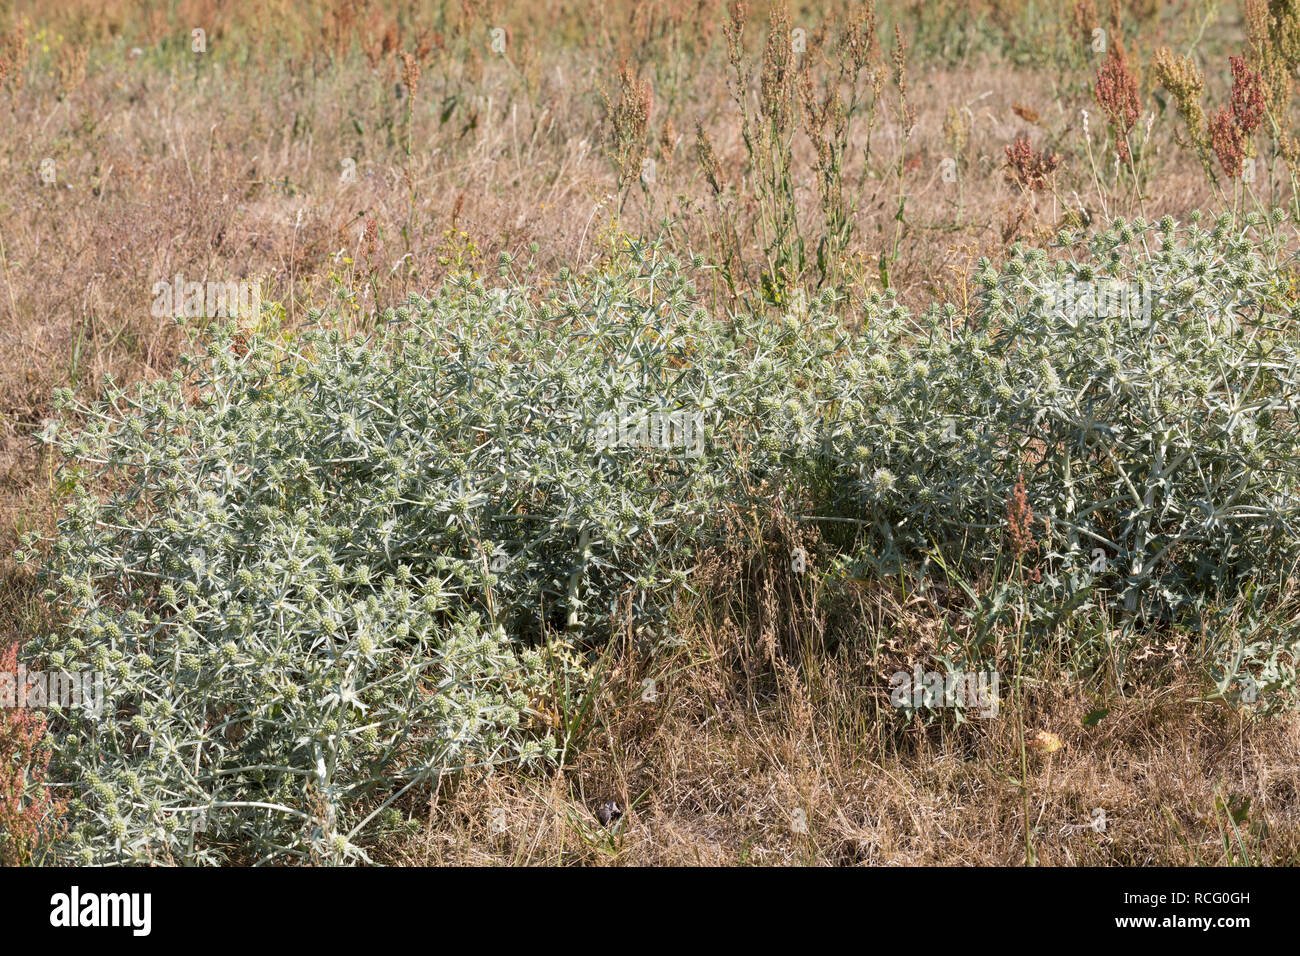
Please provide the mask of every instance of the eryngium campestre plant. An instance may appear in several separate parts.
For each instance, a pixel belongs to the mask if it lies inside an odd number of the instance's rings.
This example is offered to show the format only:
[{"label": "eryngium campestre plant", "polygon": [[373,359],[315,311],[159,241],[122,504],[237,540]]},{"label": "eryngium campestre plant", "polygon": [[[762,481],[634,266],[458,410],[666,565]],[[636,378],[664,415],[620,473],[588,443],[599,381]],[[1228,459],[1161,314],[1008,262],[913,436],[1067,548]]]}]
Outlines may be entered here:
[{"label": "eryngium campestre plant", "polygon": [[[357,857],[371,814],[400,789],[469,762],[545,760],[556,745],[527,730],[541,665],[521,644],[560,628],[598,640],[623,621],[656,622],[718,530],[728,501],[778,495],[795,517],[853,529],[870,560],[885,565],[942,549],[947,565],[973,571],[1001,552],[1007,499],[1021,474],[1038,526],[1044,591],[1065,608],[1091,595],[1159,614],[1247,581],[1297,552],[1296,318],[1275,249],[1225,220],[1210,230],[1125,222],[1090,240],[1065,235],[1056,256],[1021,250],[1000,273],[983,266],[983,293],[970,317],[938,308],[915,320],[896,304],[869,302],[862,333],[842,332],[821,298],[789,316],[708,316],[687,271],[657,243],[637,243],[595,274],[539,287],[459,278],[393,312],[369,339],[311,330],[291,341],[212,330],[205,360],[191,360],[171,379],[80,406],[59,439],[70,498],[45,570],[67,625],[32,648],[57,668],[106,672],[105,716],[61,715],[54,768],[74,788],[72,848],[91,861],[242,858]],[[1067,310],[1056,296],[1064,283],[1102,279],[1149,291],[1150,309]],[[615,426],[654,418],[695,421],[699,446]]]},{"label": "eryngium campestre plant", "polygon": [[[1251,229],[1223,219],[1210,229],[1120,222],[1091,240],[1064,234],[1057,257],[1038,250],[1017,250],[1000,273],[985,264],[978,278],[984,290],[969,322],[958,321],[954,310],[935,309],[915,321],[893,309],[868,315],[884,343],[831,389],[829,429],[838,511],[866,523],[877,558],[943,548],[947,557],[989,561],[998,551],[1006,502],[1019,474],[1026,479],[1047,586],[1062,594],[1088,586],[1133,610],[1162,615],[1212,592],[1229,590],[1296,557],[1300,490],[1300,440],[1296,420],[1300,375],[1295,306],[1273,243],[1251,240]],[[1135,295],[1122,307],[1063,303],[1060,294],[1069,282],[1075,294],[1110,282]]]},{"label": "eryngium campestre plant", "polygon": [[[549,736],[528,734],[530,700],[542,693],[539,657],[522,645],[555,630],[607,634],[610,617],[647,623],[685,580],[695,537],[718,506],[708,493],[718,471],[702,454],[719,413],[711,392],[728,377],[708,374],[734,350],[694,305],[691,285],[657,248],[636,245],[620,265],[539,296],[527,287],[494,289],[464,278],[394,311],[370,339],[311,329],[292,339],[210,328],[204,357],[188,356],[170,380],[109,393],[91,406],[58,395],[72,422],[58,433],[68,502],[45,570],[49,599],[61,605],[66,627],[32,646],[67,670],[103,670],[108,699],[103,715],[63,714],[57,736],[56,767],[75,789],[71,848],[87,861],[216,861],[230,851],[251,862],[304,854],[338,860],[358,855],[370,811],[395,791],[468,763],[543,760],[556,750]],[[690,421],[698,433],[687,447],[637,427],[644,421]]]}]

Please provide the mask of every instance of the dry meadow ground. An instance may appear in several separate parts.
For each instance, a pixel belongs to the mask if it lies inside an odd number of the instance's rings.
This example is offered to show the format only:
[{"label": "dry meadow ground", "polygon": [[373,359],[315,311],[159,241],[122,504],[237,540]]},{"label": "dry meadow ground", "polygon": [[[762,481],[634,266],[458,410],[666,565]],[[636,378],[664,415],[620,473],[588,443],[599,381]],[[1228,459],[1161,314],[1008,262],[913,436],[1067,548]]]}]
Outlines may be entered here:
[{"label": "dry meadow ground", "polygon": [[[167,375],[180,349],[173,322],[150,314],[156,281],[261,278],[264,297],[283,305],[289,326],[339,288],[354,293],[338,322],[361,329],[376,311],[461,270],[493,275],[501,254],[532,258],[544,274],[594,265],[623,236],[670,230],[674,244],[735,266],[713,292],[719,310],[761,295],[763,204],[730,87],[725,8],[715,0],[434,4],[348,0],[305,7],[280,0],[249,2],[0,3],[0,428],[0,645],[53,626],[31,577],[7,558],[24,530],[48,531],[54,518],[52,464],[36,441],[59,385],[94,394],[108,375],[127,381]],[[1137,637],[1100,670],[1076,671],[1067,648],[1039,663],[995,721],[907,723],[891,713],[881,677],[935,642],[942,601],[883,582],[812,598],[785,591],[779,577],[737,574],[723,555],[677,614],[683,639],[673,652],[650,654],[630,637],[616,644],[577,752],[553,776],[469,775],[410,802],[422,826],[387,840],[377,858],[392,863],[789,864],[1293,864],[1300,861],[1300,726],[1292,710],[1258,717],[1213,695],[1195,635]],[[976,259],[1002,260],[1013,242],[1047,242],[1062,224],[1218,210],[1220,203],[1289,203],[1289,176],[1270,137],[1261,134],[1252,200],[1223,178],[1213,186],[1152,66],[1158,47],[1191,54],[1206,75],[1207,105],[1227,102],[1230,56],[1246,48],[1247,24],[1237,3],[1029,4],[1012,0],[879,3],[880,102],[865,163],[861,128],[841,173],[854,224],[828,281],[814,267],[767,296],[778,304],[799,281],[839,283],[851,323],[854,303],[888,281],[907,302],[965,301]],[[1141,94],[1131,167],[1120,165],[1093,87],[1105,56],[1091,50],[1095,28],[1124,45]],[[795,136],[789,202],[814,238],[824,217],[815,136]],[[848,15],[790,9],[820,70],[834,69],[818,32]],[[747,57],[759,69],[769,9],[755,3],[746,22]],[[1008,171],[1008,147],[1028,136],[1027,181]],[[1022,734],[1041,731],[1060,741],[1023,759]],[[611,798],[627,813],[610,829],[593,812]],[[205,52],[190,49],[194,28],[204,29]],[[1034,181],[1033,158],[1055,168]]]}]

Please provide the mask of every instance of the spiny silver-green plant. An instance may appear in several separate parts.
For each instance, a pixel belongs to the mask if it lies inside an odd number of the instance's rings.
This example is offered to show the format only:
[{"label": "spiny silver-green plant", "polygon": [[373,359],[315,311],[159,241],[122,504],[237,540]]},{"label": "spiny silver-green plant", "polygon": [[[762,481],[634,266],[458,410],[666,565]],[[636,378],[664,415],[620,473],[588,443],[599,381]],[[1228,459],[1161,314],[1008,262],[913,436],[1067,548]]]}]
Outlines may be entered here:
[{"label": "spiny silver-green plant", "polygon": [[[1298,323],[1274,242],[1251,240],[1252,227],[1221,220],[1208,230],[1167,221],[1120,223],[1092,238],[1063,234],[1057,256],[1019,248],[1000,272],[985,263],[978,278],[985,290],[970,322],[959,322],[953,309],[933,309],[918,319],[873,308],[867,322],[891,327],[880,346],[863,353],[834,388],[828,421],[840,509],[869,528],[876,556],[937,548],[978,561],[990,560],[1000,544],[1007,501],[1016,478],[1023,474],[1035,516],[1042,572],[1058,594],[1093,586],[1129,610],[1164,614],[1209,593],[1233,589],[1286,561],[1300,542],[1300,439],[1295,418],[1300,394]],[[1132,297],[1100,307],[1081,295],[1072,306],[1059,295],[1068,282],[1076,290],[1116,285]]]},{"label": "spiny silver-green plant", "polygon": [[710,369],[732,350],[704,319],[677,264],[655,247],[636,247],[623,264],[539,296],[526,287],[493,289],[463,277],[390,313],[372,338],[311,329],[292,339],[215,327],[206,336],[206,356],[187,358],[173,378],[81,404],[66,390],[57,397],[69,420],[57,434],[68,501],[44,574],[66,625],[31,646],[56,667],[104,671],[109,700],[102,714],[62,714],[55,763],[74,790],[68,851],[89,862],[275,860],[288,856],[359,859],[375,810],[410,787],[467,764],[543,761],[556,753],[555,740],[530,731],[530,701],[545,692],[538,655],[522,646],[556,630],[599,636],[620,620],[648,623],[686,581],[694,543],[716,505],[717,470],[701,454],[713,441]]},{"label": "spiny silver-green plant", "polygon": [[[1007,498],[1023,474],[1035,515],[1043,598],[1065,609],[1096,601],[1162,616],[1255,581],[1297,555],[1299,365],[1293,297],[1275,245],[1227,219],[1208,229],[1124,222],[1091,239],[1065,234],[1054,254],[1020,249],[1001,271],[981,265],[982,296],[972,316],[937,308],[915,319],[892,301],[869,301],[862,332],[846,334],[823,296],[787,316],[708,315],[687,269],[657,242],[638,242],[596,272],[542,284],[457,278],[387,314],[372,336],[347,338],[324,323],[293,338],[211,329],[204,357],[188,360],[172,378],[83,404],[64,391],[60,478],[68,502],[43,570],[64,625],[31,647],[54,668],[101,670],[110,699],[101,714],[62,714],[55,722],[55,769],[72,792],[68,857],[89,862],[362,859],[369,831],[403,793],[466,764],[545,762],[558,746],[533,720],[530,703],[548,691],[535,644],[558,631],[596,642],[628,623],[654,634],[703,548],[739,544],[721,537],[728,505],[777,500],[797,518],[853,531],[842,544],[881,567],[941,551],[946,565],[974,577],[1003,552]],[[1062,284],[1104,280],[1151,292],[1134,307],[1100,311],[1061,304]],[[1289,660],[1251,642],[1250,657],[1283,682],[1294,673]]]}]

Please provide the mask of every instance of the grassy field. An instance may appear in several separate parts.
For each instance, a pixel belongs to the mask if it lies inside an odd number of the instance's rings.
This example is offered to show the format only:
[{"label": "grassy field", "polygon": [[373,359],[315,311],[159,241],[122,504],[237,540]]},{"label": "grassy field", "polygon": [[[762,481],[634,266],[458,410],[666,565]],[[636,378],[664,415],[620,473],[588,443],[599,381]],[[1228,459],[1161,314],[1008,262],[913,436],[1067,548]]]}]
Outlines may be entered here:
[{"label": "grassy field", "polygon": [[[83,658],[126,679],[108,720],[129,729],[168,688],[189,694],[187,759],[294,765],[263,801],[292,807],[289,838],[246,805],[219,806],[180,850],[164,820],[193,831],[194,795],[150,805],[151,746],[115,730],[100,796],[57,713],[49,769],[20,711],[0,712],[0,860],[256,861],[263,859],[400,864],[796,864],[1289,865],[1300,861],[1300,767],[1296,389],[1300,6],[1291,2],[946,0],[786,5],[691,0],[435,4],[409,0],[244,3],[0,2],[0,357],[0,646],[16,644],[32,669]],[[501,653],[538,655],[527,680],[505,669],[490,706],[524,693],[491,753],[517,746],[529,760],[452,760],[420,688],[419,649],[393,643],[414,709],[382,724],[355,782],[317,772],[320,749],[354,760],[344,702],[303,709],[283,749],[259,736],[288,710],[262,710],[287,680],[318,694],[321,615],[369,598],[383,648],[408,609],[397,584],[356,573],[363,553],[380,573],[457,574],[431,627],[503,626]],[[162,535],[158,522],[209,507],[197,489],[98,514],[99,528],[139,521],[139,535],[101,538],[60,516],[141,487],[125,465],[176,436],[150,410],[171,402],[181,462],[200,477],[224,442],[253,473],[282,454],[286,470],[210,506],[248,519],[233,532],[252,572],[281,574],[290,610],[238,627],[209,593],[166,597],[144,580],[225,547],[198,527]],[[569,408],[590,426],[617,356],[643,405],[700,413],[710,422],[699,464],[630,452],[600,472],[562,424]],[[321,534],[341,570],[319,606],[299,592],[316,567],[275,563],[294,550],[292,482],[319,489],[330,526],[413,528],[401,548]],[[1155,288],[1157,325],[1060,325],[1048,285],[1107,274]],[[896,707],[890,677],[915,671],[997,674],[996,717],[956,706]],[[181,324],[157,301],[179,283],[256,285],[263,310],[228,324],[201,305]],[[179,621],[228,659],[147,676]],[[431,475],[382,514],[376,477],[348,470],[363,458]],[[410,516],[461,479],[480,484],[437,540]],[[486,546],[522,515],[549,523],[506,569]],[[212,361],[153,406],[131,387],[169,378],[191,350]],[[93,423],[124,427],[137,412],[150,438],[101,457]],[[775,420],[802,427],[805,400],[818,449],[760,438]],[[93,600],[37,569],[72,569],[82,547]],[[176,412],[185,405],[234,411],[230,428]],[[454,703],[476,722],[492,709],[472,694]],[[50,440],[91,427],[89,451]],[[426,446],[397,447],[390,436],[419,432]]]}]

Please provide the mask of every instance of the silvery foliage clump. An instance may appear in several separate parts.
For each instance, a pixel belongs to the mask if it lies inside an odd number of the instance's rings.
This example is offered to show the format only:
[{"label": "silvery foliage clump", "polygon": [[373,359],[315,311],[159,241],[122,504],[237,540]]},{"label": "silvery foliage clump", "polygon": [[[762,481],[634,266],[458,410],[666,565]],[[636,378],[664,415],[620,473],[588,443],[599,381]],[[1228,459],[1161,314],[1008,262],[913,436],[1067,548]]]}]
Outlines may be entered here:
[{"label": "silvery foliage clump", "polygon": [[[328,321],[293,338],[211,329],[206,352],[169,379],[85,405],[61,395],[70,419],[55,436],[65,457],[59,475],[70,496],[44,571],[65,626],[32,647],[54,667],[103,670],[110,699],[102,717],[68,713],[55,723],[56,769],[72,789],[70,857],[88,861],[359,858],[386,799],[465,764],[545,762],[557,747],[530,712],[546,678],[532,644],[559,630],[598,641],[626,621],[655,634],[703,548],[744,545],[725,536],[727,507],[778,499],[795,517],[852,529],[859,551],[883,567],[942,549],[948,565],[976,573],[1004,549],[1006,499],[1023,472],[1035,514],[1043,588],[1065,606],[1082,594],[1161,614],[1249,580],[1297,553],[1296,323],[1275,248],[1224,220],[1210,229],[1125,222],[1092,239],[1064,235],[1057,255],[1020,250],[1000,272],[983,265],[972,317],[937,308],[919,317],[873,295],[861,332],[844,332],[825,294],[785,316],[711,315],[688,270],[657,243],[639,242],[591,275],[495,285],[463,275],[389,313],[370,337],[343,337]],[[1153,289],[1150,309],[1084,317],[1056,307],[1059,283],[1104,277]],[[686,433],[646,424],[690,421]]]},{"label": "silvery foliage clump", "polygon": [[[948,556],[990,562],[1003,542],[1007,501],[1018,474],[1024,474],[1041,550],[1033,556],[1050,593],[1106,595],[1115,606],[1161,616],[1294,562],[1300,540],[1300,441],[1295,420],[1300,387],[1297,323],[1275,243],[1226,218],[1210,227],[1120,222],[1092,238],[1062,234],[1056,255],[1018,248],[1000,272],[982,262],[973,320],[964,323],[953,308],[936,308],[915,319],[888,302],[868,309],[874,344],[853,347],[854,359],[839,366],[825,403],[836,512],[862,521],[876,559],[919,554],[939,546]],[[1059,292],[1064,283],[1111,284],[1140,291],[1129,308],[1064,308]]]},{"label": "silvery foliage clump", "polygon": [[[65,626],[28,647],[56,667],[104,671],[108,698],[102,715],[67,713],[56,724],[56,770],[73,790],[67,854],[82,862],[359,859],[385,801],[456,767],[499,763],[538,764],[553,758],[558,744],[538,727],[532,703],[553,688],[532,645],[557,631],[598,638],[618,619],[650,627],[687,581],[695,549],[718,509],[727,465],[713,457],[725,391],[746,363],[739,341],[707,321],[678,262],[641,243],[620,262],[580,281],[565,275],[544,296],[524,285],[493,288],[464,275],[388,314],[373,336],[344,337],[327,321],[292,338],[216,327],[205,332],[206,355],[186,357],[173,377],[81,404],[66,389],[58,397],[66,422],[50,434],[65,458],[58,473],[68,500],[43,572]],[[646,424],[690,421],[687,431]]]},{"label": "silvery foliage clump", "polygon": [[364,859],[364,838],[387,797],[454,768],[501,763],[539,765],[555,753],[554,739],[525,729],[530,699],[545,683],[539,655],[517,648],[500,627],[454,597],[465,570],[459,561],[431,562],[386,544],[379,525],[386,488],[329,440],[325,392],[293,394],[291,380],[276,377],[261,342],[237,363],[218,338],[209,367],[128,393],[111,387],[105,401],[79,407],[66,392],[60,400],[87,425],[62,439],[63,479],[71,493],[47,567],[48,598],[59,604],[66,627],[31,645],[55,667],[104,673],[106,698],[100,712],[61,712],[53,725],[55,774],[70,782],[69,833],[60,850],[80,864],[263,862],[300,858],[340,862]]}]

